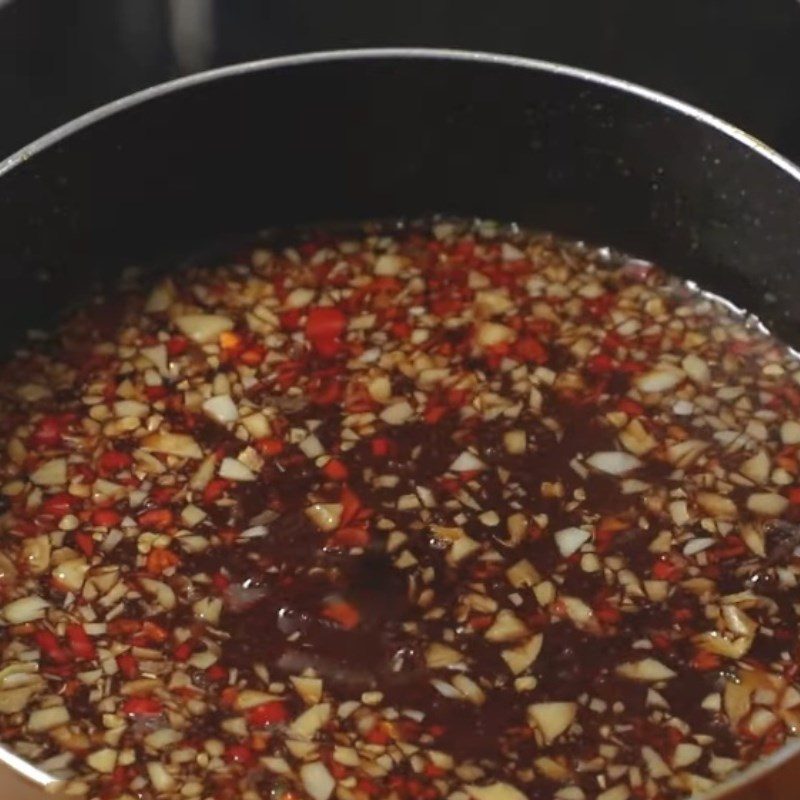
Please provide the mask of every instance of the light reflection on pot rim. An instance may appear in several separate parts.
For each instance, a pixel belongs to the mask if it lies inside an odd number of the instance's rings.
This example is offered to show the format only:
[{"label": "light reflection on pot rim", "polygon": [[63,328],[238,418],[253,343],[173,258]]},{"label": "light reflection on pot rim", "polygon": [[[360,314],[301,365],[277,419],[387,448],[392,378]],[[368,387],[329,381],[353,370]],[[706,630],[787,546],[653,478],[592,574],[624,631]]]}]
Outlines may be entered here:
[{"label": "light reflection on pot rim", "polygon": [[548,61],[498,53],[441,48],[390,48],[363,48],[313,52],[249,61],[221,67],[178,78],[149,87],[95,108],[52,130],[0,161],[0,177],[15,167],[80,130],[115,114],[150,100],[212,81],[266,70],[322,63],[379,59],[435,60],[486,63],[560,75],[623,92],[665,107],[709,126],[744,145],[800,182],[800,167],[757,138],[728,122],[698,107],[636,83],[590,70]]}]

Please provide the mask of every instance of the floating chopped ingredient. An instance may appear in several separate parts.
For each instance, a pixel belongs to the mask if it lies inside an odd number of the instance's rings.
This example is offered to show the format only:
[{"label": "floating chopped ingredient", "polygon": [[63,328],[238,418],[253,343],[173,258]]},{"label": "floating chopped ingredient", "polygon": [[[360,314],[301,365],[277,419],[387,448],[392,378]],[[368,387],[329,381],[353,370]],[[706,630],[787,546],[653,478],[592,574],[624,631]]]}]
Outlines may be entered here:
[{"label": "floating chopped ingredient", "polygon": [[799,730],[800,366],[793,352],[726,305],[640,261],[491,224],[447,222],[302,233],[288,248],[268,241],[213,268],[195,267],[108,301],[117,329],[97,323],[97,303],[74,315],[46,345],[23,349],[0,372],[0,735],[7,746],[66,782],[69,793],[95,798],[297,800],[672,800],[707,789],[773,750]]}]

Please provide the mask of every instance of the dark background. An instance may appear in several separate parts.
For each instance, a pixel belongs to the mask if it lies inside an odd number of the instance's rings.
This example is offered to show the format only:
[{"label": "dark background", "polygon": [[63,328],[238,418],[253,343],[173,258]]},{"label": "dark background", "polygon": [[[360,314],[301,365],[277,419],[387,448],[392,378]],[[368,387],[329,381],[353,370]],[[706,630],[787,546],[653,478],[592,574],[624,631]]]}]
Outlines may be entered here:
[{"label": "dark background", "polygon": [[418,45],[469,48],[520,54],[568,63],[627,78],[694,103],[746,129],[795,160],[800,160],[800,2],[794,0],[466,0],[63,0],[0,0],[0,159],[51,128],[95,106],[135,90],[189,72],[238,61],[310,50],[365,46]]}]

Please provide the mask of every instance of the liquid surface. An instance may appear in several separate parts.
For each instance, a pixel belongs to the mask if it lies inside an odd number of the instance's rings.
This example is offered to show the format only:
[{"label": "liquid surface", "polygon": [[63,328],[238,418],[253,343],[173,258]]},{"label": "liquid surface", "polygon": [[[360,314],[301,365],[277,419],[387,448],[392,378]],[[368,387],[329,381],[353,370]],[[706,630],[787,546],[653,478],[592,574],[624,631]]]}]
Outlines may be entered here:
[{"label": "liquid surface", "polygon": [[679,798],[708,788],[781,745],[800,725],[798,650],[800,364],[788,348],[719,302],[645,263],[488,224],[446,222],[350,237],[308,232],[293,246],[235,253],[223,266],[187,269],[143,292],[135,288],[83,310],[48,343],[21,353],[0,374],[3,512],[0,557],[0,735],[5,744],[90,797],[297,799],[610,800]]}]

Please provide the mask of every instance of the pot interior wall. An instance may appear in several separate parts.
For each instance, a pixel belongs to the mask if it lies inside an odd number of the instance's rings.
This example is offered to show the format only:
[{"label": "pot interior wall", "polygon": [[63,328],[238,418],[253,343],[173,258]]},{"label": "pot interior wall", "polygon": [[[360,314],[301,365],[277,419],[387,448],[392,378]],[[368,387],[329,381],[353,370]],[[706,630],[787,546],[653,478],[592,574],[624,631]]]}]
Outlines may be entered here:
[{"label": "pot interior wall", "polygon": [[281,224],[446,213],[494,217],[618,247],[658,262],[754,311],[790,339],[800,330],[800,294],[791,291],[800,273],[800,183],[758,153],[705,123],[627,92],[562,74],[473,59],[370,57],[266,68],[216,78],[133,105],[76,132],[0,178],[0,321],[6,342],[30,325],[47,324],[97,276],[111,276],[121,265],[169,260],[225,239]]}]

